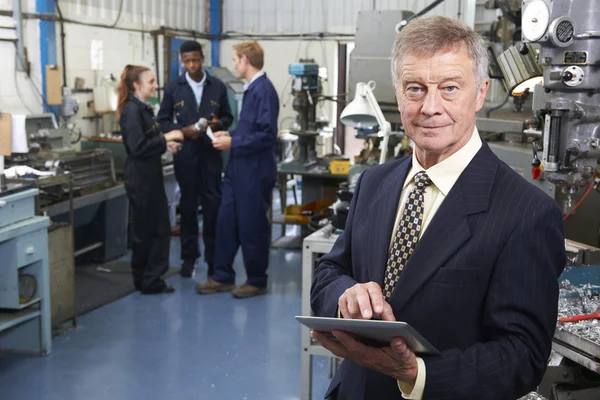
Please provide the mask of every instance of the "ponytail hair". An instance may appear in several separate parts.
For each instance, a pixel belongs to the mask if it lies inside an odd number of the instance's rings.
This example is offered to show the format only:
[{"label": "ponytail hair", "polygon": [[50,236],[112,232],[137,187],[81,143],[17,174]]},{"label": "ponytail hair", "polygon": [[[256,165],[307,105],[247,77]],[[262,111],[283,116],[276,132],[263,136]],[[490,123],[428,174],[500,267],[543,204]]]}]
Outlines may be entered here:
[{"label": "ponytail hair", "polygon": [[124,108],[124,107],[128,100],[130,95],[134,92],[134,82],[139,82],[141,77],[142,73],[150,70],[148,67],[128,64],[124,69],[121,75],[120,81],[118,87],[118,96],[117,117],[120,117]]}]

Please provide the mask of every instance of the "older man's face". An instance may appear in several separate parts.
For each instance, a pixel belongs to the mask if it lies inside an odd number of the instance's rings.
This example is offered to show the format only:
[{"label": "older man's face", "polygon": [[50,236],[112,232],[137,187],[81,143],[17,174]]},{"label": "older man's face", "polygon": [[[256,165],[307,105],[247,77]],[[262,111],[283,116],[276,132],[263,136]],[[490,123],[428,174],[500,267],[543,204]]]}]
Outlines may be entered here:
[{"label": "older man's face", "polygon": [[419,58],[411,55],[400,60],[398,82],[395,90],[403,125],[409,137],[415,142],[417,154],[421,163],[420,156],[436,154],[442,157],[435,162],[440,162],[458,150],[470,140],[475,124],[475,114],[483,105],[489,83],[487,79],[482,87],[476,90],[476,83],[472,60],[467,50],[463,47],[454,51],[433,54],[430,58]]}]

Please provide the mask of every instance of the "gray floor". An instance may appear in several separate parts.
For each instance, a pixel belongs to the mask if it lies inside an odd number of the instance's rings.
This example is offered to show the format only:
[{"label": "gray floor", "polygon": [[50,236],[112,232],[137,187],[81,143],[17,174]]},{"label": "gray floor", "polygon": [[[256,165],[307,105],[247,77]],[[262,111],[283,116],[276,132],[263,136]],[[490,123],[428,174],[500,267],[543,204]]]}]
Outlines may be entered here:
[{"label": "gray floor", "polygon": [[[177,276],[168,281],[178,290],[171,295],[144,296],[136,293],[89,313],[78,319],[78,329],[53,339],[53,354],[47,357],[0,356],[0,399],[54,400],[155,399],[204,399],[245,400],[262,399],[287,400],[300,399],[300,326],[293,317],[300,314],[301,288],[301,254],[299,250],[291,251],[271,249],[269,295],[239,301],[228,294],[198,296],[193,289],[195,282],[206,280],[206,266],[202,261],[193,279],[184,280]],[[329,382],[327,358],[316,357],[313,367],[313,398],[322,399]],[[172,243],[171,257],[173,266],[178,266],[179,242],[176,237]],[[239,253],[235,266],[240,284],[245,278],[241,257]]]}]

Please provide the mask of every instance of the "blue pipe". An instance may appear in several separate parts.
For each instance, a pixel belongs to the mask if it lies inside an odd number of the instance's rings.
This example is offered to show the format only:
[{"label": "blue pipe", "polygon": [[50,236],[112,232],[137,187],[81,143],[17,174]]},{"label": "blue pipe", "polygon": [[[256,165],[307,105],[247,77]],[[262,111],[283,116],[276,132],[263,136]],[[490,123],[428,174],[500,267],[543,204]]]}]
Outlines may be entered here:
[{"label": "blue pipe", "polygon": [[[209,22],[210,28],[209,33],[212,35],[220,35],[222,30],[221,25],[222,14],[221,11],[221,0],[210,0],[209,9]],[[211,65],[214,67],[218,67],[220,63],[220,39],[211,39]]]},{"label": "blue pipe", "polygon": [[[55,21],[45,20],[40,20],[40,64],[42,80],[42,84],[41,93],[44,99],[43,106],[45,111],[54,113],[58,122],[59,114],[59,106],[47,106],[45,103],[47,85],[46,68],[47,65],[57,65],[56,25]],[[55,0],[36,0],[36,13],[55,15]]]}]

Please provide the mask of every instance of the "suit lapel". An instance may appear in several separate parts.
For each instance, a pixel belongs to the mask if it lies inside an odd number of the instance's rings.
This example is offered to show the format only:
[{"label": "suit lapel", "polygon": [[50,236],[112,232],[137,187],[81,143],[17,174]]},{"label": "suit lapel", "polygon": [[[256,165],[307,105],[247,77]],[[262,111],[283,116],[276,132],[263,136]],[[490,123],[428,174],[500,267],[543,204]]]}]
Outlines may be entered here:
[{"label": "suit lapel", "polygon": [[389,177],[386,177],[383,185],[383,189],[377,197],[372,201],[369,213],[369,219],[370,223],[375,225],[368,231],[380,233],[371,237],[371,247],[374,259],[372,260],[374,267],[368,269],[370,281],[377,282],[382,288],[388,255],[388,251],[404,181],[412,165],[412,158],[407,156],[392,172]]},{"label": "suit lapel", "polygon": [[419,290],[452,255],[461,248],[471,235],[468,220],[469,215],[482,212],[487,210],[491,191],[498,166],[497,159],[484,141],[481,149],[463,172],[436,213],[415,249],[401,275],[390,301],[396,312],[403,308]]}]

